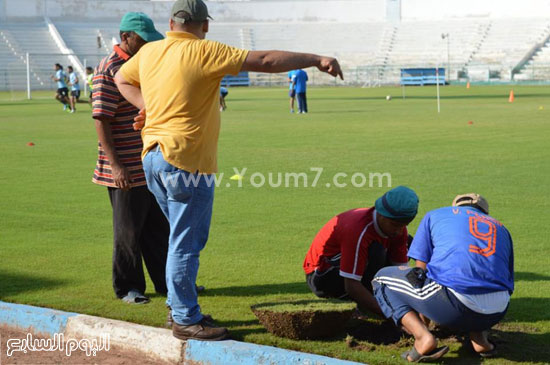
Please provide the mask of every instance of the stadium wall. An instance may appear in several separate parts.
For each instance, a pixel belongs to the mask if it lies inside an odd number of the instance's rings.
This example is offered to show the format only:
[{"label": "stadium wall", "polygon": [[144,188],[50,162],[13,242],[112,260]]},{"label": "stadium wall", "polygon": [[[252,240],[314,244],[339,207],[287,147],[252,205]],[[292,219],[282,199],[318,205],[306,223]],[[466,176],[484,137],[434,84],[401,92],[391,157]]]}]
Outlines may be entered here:
[{"label": "stadium wall", "polygon": [[[390,0],[275,0],[266,1],[252,0],[250,1],[209,1],[208,4],[214,20],[228,22],[267,21],[273,22],[304,21],[312,22],[319,21],[343,22],[380,21],[388,20],[387,8],[399,1],[401,9],[400,15],[403,20],[435,20],[449,18],[463,18],[482,17],[487,18],[550,17],[550,0],[530,0],[526,3],[519,3],[515,0],[408,0],[404,1]],[[91,19],[120,18],[126,11],[139,10],[145,12],[155,19],[165,19],[168,15],[173,1],[121,0],[0,0],[0,20],[11,18],[26,18],[47,16],[52,18]]]},{"label": "stadium wall", "polygon": [[[213,18],[217,21],[231,22],[256,21],[286,22],[291,21],[332,21],[336,22],[381,21],[385,20],[385,5],[384,0],[335,0],[323,1],[319,0],[303,1],[286,0],[288,1],[207,2]],[[120,18],[125,12],[138,10],[144,12],[156,19],[168,18],[173,1],[140,1],[106,0],[89,1],[85,0],[0,0],[0,19],[37,17],[66,18],[73,20],[86,18],[91,19]]]},{"label": "stadium wall", "polygon": [[402,1],[402,19],[409,20],[417,19],[422,20],[437,20],[443,18],[477,18],[481,17],[492,18],[512,18],[535,17],[546,17],[550,16],[550,1],[546,0],[529,0],[525,2],[519,2],[515,0],[408,0]]}]

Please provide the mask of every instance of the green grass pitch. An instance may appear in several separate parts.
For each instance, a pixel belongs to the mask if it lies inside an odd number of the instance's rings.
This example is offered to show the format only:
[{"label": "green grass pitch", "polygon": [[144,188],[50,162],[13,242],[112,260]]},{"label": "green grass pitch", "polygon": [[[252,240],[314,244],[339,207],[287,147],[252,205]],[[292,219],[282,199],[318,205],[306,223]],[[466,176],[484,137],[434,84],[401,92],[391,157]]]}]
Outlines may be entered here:
[{"label": "green grass pitch", "polygon": [[[434,87],[407,88],[404,100],[401,88],[311,88],[308,92],[310,114],[302,115],[290,114],[285,89],[232,88],[227,98],[228,110],[223,113],[219,147],[219,166],[224,180],[216,192],[210,240],[202,254],[198,282],[208,288],[200,297],[201,308],[227,326],[235,339],[376,364],[395,364],[405,346],[376,346],[374,351],[361,351],[348,347],[343,337],[325,341],[290,341],[267,334],[250,311],[250,305],[288,299],[312,299],[300,265],[314,235],[333,215],[352,208],[370,206],[388,187],[352,187],[352,174],[390,173],[392,186],[407,185],[416,190],[420,198],[419,217],[409,226],[413,235],[423,214],[432,209],[450,204],[456,193],[479,192],[490,201],[492,215],[508,227],[515,242],[516,288],[503,326],[499,329],[501,357],[485,363],[542,363],[550,361],[550,242],[547,226],[550,216],[549,184],[550,176],[550,90],[546,87],[514,86],[515,103],[508,103],[509,86],[474,87],[453,86],[441,88],[441,111],[438,115]],[[148,287],[151,304],[133,307],[115,299],[111,286],[112,223],[107,190],[90,183],[97,153],[95,131],[88,104],[80,104],[76,114],[65,113],[49,93],[34,93],[40,98],[30,101],[10,101],[10,94],[0,94],[0,149],[2,158],[0,177],[0,300],[48,307],[162,327],[166,314],[163,297],[154,295],[150,281]],[[253,173],[307,173],[310,186],[316,174],[311,168],[324,168],[316,187],[254,187],[250,180]],[[466,345],[450,341],[451,352],[445,356],[445,363],[480,363]],[[241,187],[231,177],[235,169],[247,168]],[[349,174],[338,181],[347,187],[327,187],[337,172]]]}]

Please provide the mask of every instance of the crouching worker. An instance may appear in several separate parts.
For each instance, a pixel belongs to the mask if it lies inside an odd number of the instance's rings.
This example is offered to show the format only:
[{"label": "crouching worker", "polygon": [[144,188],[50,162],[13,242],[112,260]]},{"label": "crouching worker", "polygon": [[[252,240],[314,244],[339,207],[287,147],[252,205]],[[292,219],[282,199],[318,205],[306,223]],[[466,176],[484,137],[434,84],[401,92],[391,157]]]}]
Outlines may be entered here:
[{"label": "crouching worker", "polygon": [[456,197],[451,207],[441,208],[427,213],[421,222],[409,251],[409,257],[416,260],[416,268],[405,269],[384,268],[377,273],[373,281],[374,294],[385,316],[392,319],[415,337],[414,347],[401,356],[408,361],[437,360],[449,350],[446,346],[437,348],[437,341],[427,328],[430,320],[456,331],[469,332],[473,348],[481,357],[490,357],[496,353],[495,345],[487,339],[487,330],[503,319],[508,307],[510,296],[514,288],[512,240],[508,231],[500,222],[489,216],[488,202],[478,194],[465,194]]},{"label": "crouching worker", "polygon": [[307,284],[315,295],[324,298],[350,299],[356,302],[360,308],[382,315],[380,308],[372,293],[371,281],[378,270],[389,265],[403,265],[407,263],[407,245],[408,235],[406,227],[416,216],[419,201],[415,192],[408,187],[400,186],[387,192],[375,201],[375,207],[354,209],[340,214],[331,219],[316,235],[306,256],[303,266],[306,276]]}]

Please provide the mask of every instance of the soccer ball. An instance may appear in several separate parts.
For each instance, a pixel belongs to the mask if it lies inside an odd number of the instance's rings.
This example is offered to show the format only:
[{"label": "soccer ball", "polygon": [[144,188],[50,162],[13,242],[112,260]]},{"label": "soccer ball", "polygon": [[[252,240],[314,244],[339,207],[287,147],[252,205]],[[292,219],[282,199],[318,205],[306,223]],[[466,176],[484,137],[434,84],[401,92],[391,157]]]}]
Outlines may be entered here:
[{"label": "soccer ball", "polygon": [[391,95],[387,95],[386,98],[387,101],[390,101],[392,99]]}]

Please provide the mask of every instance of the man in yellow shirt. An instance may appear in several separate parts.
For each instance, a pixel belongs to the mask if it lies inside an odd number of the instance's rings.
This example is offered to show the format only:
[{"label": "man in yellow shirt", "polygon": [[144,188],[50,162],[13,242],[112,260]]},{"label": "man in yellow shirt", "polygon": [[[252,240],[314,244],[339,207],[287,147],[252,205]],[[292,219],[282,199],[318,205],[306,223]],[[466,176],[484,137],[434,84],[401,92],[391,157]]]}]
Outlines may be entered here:
[{"label": "man in yellow shirt", "polygon": [[173,335],[180,339],[222,340],[228,336],[227,329],[215,326],[211,317],[202,315],[198,304],[195,285],[199,264],[199,255],[207,241],[211,219],[214,189],[213,175],[217,170],[217,147],[220,124],[219,97],[221,79],[228,74],[236,75],[241,71],[269,72],[274,73],[315,66],[324,72],[343,78],[337,59],[317,55],[276,51],[247,51],[204,39],[209,28],[207,7],[202,0],[177,0],[172,8],[169,31],[165,40],[147,44],[121,68],[114,80],[124,97],[141,110],[146,119],[142,132],[144,146],[142,157],[148,185],[169,221],[171,230],[166,271],[168,292],[167,305],[171,308]]}]

